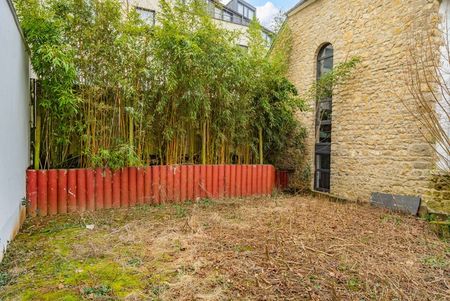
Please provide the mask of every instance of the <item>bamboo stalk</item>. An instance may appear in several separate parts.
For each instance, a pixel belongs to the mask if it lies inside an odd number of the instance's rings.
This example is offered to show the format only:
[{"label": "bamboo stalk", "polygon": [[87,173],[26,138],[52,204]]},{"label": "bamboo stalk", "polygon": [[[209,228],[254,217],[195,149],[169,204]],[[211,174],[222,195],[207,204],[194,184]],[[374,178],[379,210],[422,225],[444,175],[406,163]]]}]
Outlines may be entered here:
[{"label": "bamboo stalk", "polygon": [[39,170],[40,168],[40,157],[41,137],[41,117],[39,114],[39,110],[37,110],[38,112],[36,118],[35,138],[34,160],[34,168],[35,170]]}]

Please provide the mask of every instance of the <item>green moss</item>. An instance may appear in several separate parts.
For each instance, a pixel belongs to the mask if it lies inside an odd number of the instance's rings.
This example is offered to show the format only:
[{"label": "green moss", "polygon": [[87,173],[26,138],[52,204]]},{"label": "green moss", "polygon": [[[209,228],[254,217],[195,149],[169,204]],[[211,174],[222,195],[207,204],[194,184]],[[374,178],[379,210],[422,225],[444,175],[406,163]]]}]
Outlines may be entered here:
[{"label": "green moss", "polygon": [[25,292],[21,297],[22,301],[29,300],[35,300],[50,301],[54,300],[69,301],[73,301],[82,300],[81,296],[73,292],[65,290],[59,290],[51,292],[45,293],[40,292],[32,290]]}]

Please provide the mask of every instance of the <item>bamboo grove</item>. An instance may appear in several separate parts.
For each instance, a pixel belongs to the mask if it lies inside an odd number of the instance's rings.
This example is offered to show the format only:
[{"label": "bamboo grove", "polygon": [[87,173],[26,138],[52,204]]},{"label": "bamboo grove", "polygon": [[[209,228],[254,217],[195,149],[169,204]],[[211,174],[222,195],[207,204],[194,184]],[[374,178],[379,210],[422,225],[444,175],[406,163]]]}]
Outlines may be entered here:
[{"label": "bamboo grove", "polygon": [[17,0],[16,4],[24,34],[30,46],[32,67],[38,78],[36,127],[34,136],[35,168],[108,167],[115,168],[153,164],[235,164],[270,163],[296,137],[300,127],[293,115],[303,106],[294,87],[284,76],[289,49],[289,42],[270,54],[261,34],[261,27],[255,19],[248,29],[249,47],[245,49],[237,45],[238,34],[219,27],[207,12],[204,1],[193,1],[186,5],[182,1],[168,2],[162,0],[156,25],[150,26],[140,19],[134,8],[116,0]]}]

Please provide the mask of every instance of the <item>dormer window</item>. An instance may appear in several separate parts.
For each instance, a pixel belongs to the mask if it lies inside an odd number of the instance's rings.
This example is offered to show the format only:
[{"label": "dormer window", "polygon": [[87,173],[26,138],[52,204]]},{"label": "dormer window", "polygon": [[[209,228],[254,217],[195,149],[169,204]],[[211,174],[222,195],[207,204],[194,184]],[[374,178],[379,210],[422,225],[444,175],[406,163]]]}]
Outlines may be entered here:
[{"label": "dormer window", "polygon": [[238,12],[245,17],[249,19],[253,19],[255,15],[255,10],[240,2],[238,4]]}]

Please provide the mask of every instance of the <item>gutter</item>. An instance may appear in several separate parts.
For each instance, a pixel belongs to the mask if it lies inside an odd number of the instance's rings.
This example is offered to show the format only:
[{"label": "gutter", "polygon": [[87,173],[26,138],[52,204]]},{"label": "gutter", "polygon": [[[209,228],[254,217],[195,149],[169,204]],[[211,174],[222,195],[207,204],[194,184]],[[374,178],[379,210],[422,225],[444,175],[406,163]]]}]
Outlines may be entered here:
[{"label": "gutter", "polygon": [[287,11],[286,15],[288,16],[298,12],[299,11],[308,6],[316,1],[317,0],[300,0],[294,7]]}]

